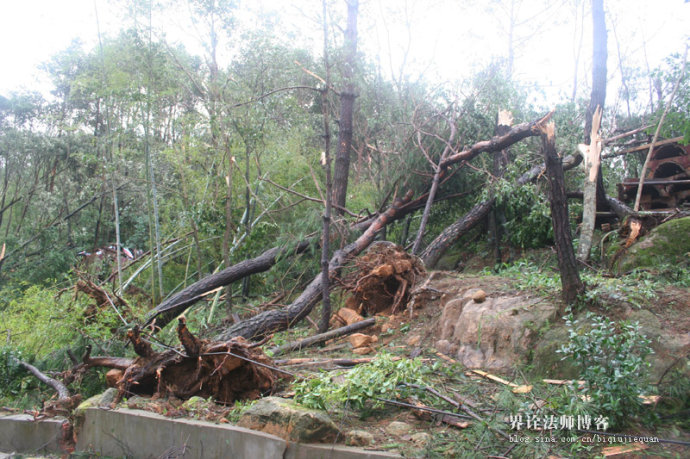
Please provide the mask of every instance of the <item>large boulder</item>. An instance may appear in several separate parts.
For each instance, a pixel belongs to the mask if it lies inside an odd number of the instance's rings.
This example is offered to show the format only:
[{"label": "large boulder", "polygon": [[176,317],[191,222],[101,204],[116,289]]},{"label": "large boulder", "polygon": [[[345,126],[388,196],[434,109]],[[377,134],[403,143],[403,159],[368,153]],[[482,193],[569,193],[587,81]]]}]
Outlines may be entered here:
[{"label": "large boulder", "polygon": [[437,350],[453,357],[469,368],[481,368],[501,372],[513,371],[517,365],[526,363],[540,330],[556,317],[557,307],[543,299],[522,295],[487,294],[475,288],[467,289],[445,302],[439,325],[440,338],[436,343]]},{"label": "large boulder", "polygon": [[690,264],[690,217],[685,217],[672,220],[662,224],[651,230],[649,234],[634,244],[617,260],[616,264],[619,272],[626,272],[636,268],[652,268],[660,264]]},{"label": "large boulder", "polygon": [[304,408],[291,401],[277,397],[267,397],[258,401],[243,413],[238,423],[239,426],[275,435],[290,441],[311,443],[318,442],[333,442],[340,434],[339,429],[324,412]]}]

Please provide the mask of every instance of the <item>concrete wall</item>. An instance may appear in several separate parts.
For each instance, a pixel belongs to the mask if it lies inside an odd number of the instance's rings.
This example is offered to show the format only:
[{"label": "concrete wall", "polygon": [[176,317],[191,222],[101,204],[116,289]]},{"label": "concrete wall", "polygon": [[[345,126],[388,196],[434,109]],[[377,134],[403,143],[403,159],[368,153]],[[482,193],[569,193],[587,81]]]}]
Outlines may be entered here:
[{"label": "concrete wall", "polygon": [[[338,445],[289,443],[279,437],[231,425],[184,419],[171,419],[147,411],[123,409],[110,410],[99,408],[87,408],[80,420],[77,429],[77,451],[103,456],[142,458],[173,457],[195,458],[300,459],[351,459],[370,458],[375,459],[399,457],[391,454]],[[60,453],[59,442],[63,420],[53,419],[37,422],[29,415],[0,416],[0,451],[23,453]]]},{"label": "concrete wall", "polygon": [[34,454],[61,453],[59,442],[62,435],[62,424],[67,420],[60,418],[51,418],[40,420],[35,420],[33,416],[21,414],[6,416],[0,416],[0,451],[9,453],[16,452]]}]

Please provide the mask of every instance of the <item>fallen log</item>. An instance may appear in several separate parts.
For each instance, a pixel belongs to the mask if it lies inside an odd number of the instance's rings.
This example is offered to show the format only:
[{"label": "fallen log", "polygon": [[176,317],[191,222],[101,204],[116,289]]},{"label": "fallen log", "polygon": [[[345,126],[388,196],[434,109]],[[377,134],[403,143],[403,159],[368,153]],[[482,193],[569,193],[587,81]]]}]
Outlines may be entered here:
[{"label": "fallen log", "polygon": [[308,240],[300,242],[296,247],[289,248],[274,247],[251,259],[245,260],[200,280],[164,301],[148,313],[144,322],[144,328],[153,324],[156,330],[164,327],[189,307],[203,298],[205,293],[220,287],[228,285],[247,276],[266,271],[272,267],[280,257],[290,254],[298,254],[306,251],[312,242]]},{"label": "fallen log", "polygon": [[[320,273],[307,287],[299,297],[290,305],[283,309],[267,311],[235,324],[220,334],[217,339],[221,341],[225,341],[233,337],[240,336],[251,340],[260,339],[270,333],[287,329],[300,321],[307,316],[318,302],[321,295],[322,277]],[[389,223],[394,220],[402,207],[409,202],[412,196],[411,190],[403,198],[395,200],[391,207],[377,217],[362,235],[356,240],[342,249],[336,251],[330,261],[329,266],[330,277],[335,276],[339,270],[348,259],[360,253],[373,242],[377,234]]]},{"label": "fallen log", "polygon": [[[433,268],[444,253],[464,235],[472,229],[486,217],[495,202],[495,197],[476,204],[473,208],[454,223],[442,231],[425,249],[420,256],[427,268]],[[518,178],[517,185],[522,186],[539,178],[545,172],[545,166],[542,164],[533,167]],[[569,155],[563,159],[563,171],[568,170],[577,166],[583,160],[579,155]]]},{"label": "fallen log", "polygon": [[[366,358],[357,358],[353,359],[347,358],[318,359],[306,358],[299,358],[279,360],[274,361],[275,365],[286,366],[317,366],[324,367],[334,365],[345,367],[349,367],[361,364],[370,363],[375,357],[368,357]],[[396,361],[401,359],[401,357],[393,357],[392,360]]]},{"label": "fallen log", "polygon": [[371,318],[358,322],[323,333],[312,336],[296,342],[289,343],[279,346],[268,349],[274,356],[288,352],[301,349],[327,341],[334,338],[344,336],[374,325],[376,322],[376,318]]},{"label": "fallen log", "polygon": [[483,152],[492,152],[502,150],[528,137],[540,135],[542,127],[549,121],[554,112],[552,111],[540,119],[533,121],[519,124],[514,126],[503,135],[496,136],[489,140],[481,141],[476,143],[471,147],[455,154],[451,155],[438,165],[442,168],[446,168],[456,163],[470,160]]},{"label": "fallen log", "polygon": [[61,382],[46,375],[34,366],[15,357],[11,357],[14,361],[28,371],[40,381],[54,389],[57,393],[59,401],[70,399],[70,395],[66,386]]}]

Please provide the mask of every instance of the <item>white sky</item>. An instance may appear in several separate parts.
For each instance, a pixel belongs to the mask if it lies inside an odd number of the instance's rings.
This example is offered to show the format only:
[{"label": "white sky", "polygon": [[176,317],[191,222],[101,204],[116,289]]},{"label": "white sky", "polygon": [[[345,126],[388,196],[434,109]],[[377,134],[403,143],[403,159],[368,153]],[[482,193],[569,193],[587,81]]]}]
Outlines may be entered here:
[{"label": "white sky", "polygon": [[[413,81],[421,72],[437,81],[453,81],[468,75],[495,57],[505,56],[507,47],[506,29],[500,26],[513,1],[519,8],[518,21],[525,21],[515,30],[516,38],[526,40],[516,48],[515,75],[525,82],[534,82],[552,94],[569,94],[572,89],[575,45],[574,0],[360,0],[360,46],[373,60],[378,54],[383,70],[397,73],[402,61],[403,51],[409,45],[406,72]],[[102,33],[112,35],[132,22],[122,16],[124,2],[109,0],[0,0],[0,94],[6,95],[12,90],[23,88],[45,91],[45,79],[40,80],[38,65],[68,46],[73,39],[79,38],[88,50],[97,44],[96,7]],[[613,26],[620,41],[620,52],[625,62],[646,69],[646,61],[654,69],[667,54],[682,51],[690,22],[690,4],[680,0],[605,0],[609,38],[609,81],[619,80],[617,49]],[[317,18],[321,12],[320,0],[244,0],[241,18],[248,27],[252,17],[247,11],[260,8],[266,11],[278,11],[281,27],[292,30],[319,50],[320,27],[306,18]],[[186,21],[183,13],[170,18],[154,17],[169,39],[183,41],[190,52],[202,54],[193,30]],[[580,82],[589,80],[591,48],[591,17],[589,11],[589,0],[585,0],[584,33],[579,70]],[[334,4],[344,17],[344,0],[335,0]]]}]

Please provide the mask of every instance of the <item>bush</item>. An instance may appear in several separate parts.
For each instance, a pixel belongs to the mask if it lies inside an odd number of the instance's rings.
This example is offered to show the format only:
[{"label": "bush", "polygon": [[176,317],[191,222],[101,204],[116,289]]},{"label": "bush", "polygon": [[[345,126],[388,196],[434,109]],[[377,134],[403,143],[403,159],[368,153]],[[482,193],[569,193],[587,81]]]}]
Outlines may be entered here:
[{"label": "bush", "polygon": [[368,406],[374,408],[380,407],[384,404],[376,398],[404,398],[411,394],[411,389],[404,383],[426,385],[426,376],[433,370],[418,359],[411,360],[404,358],[397,360],[391,355],[381,352],[371,363],[359,365],[344,376],[343,382],[338,382],[329,374],[324,374],[320,377],[303,381],[295,385],[295,401],[307,407],[326,410],[332,408],[345,405],[354,410],[365,411]]},{"label": "bush", "polygon": [[617,325],[608,318],[588,313],[583,320],[575,320],[572,314],[566,317],[570,340],[569,344],[562,346],[558,352],[564,354],[564,358],[571,357],[579,368],[581,377],[586,382],[584,390],[585,398],[594,409],[598,410],[600,415],[607,416],[611,425],[619,426],[625,424],[630,417],[637,414],[642,405],[640,395],[648,388],[646,381],[646,369],[651,365],[644,359],[651,353],[650,340],[640,333],[639,323],[622,323]]}]

